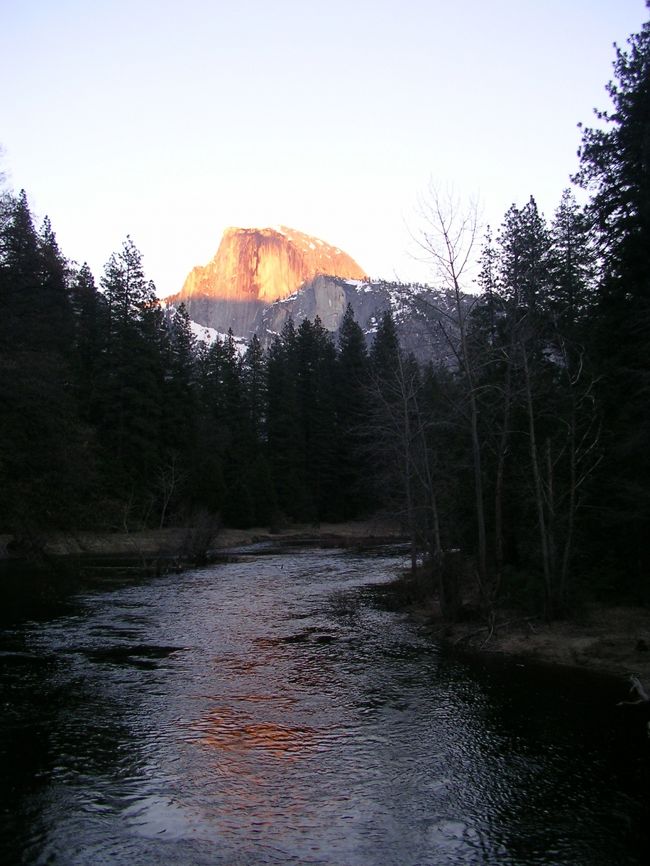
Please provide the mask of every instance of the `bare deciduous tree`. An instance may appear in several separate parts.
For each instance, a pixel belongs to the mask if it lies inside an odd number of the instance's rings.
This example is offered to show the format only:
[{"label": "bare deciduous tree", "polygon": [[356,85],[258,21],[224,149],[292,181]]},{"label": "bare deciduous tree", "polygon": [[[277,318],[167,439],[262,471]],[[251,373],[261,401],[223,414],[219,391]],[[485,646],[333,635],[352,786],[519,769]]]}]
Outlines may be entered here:
[{"label": "bare deciduous tree", "polygon": [[[452,349],[465,382],[472,455],[477,542],[477,571],[481,586],[486,586],[488,577],[486,524],[481,446],[479,431],[479,416],[475,370],[468,343],[467,318],[471,309],[466,300],[476,256],[479,236],[479,221],[478,206],[473,201],[464,207],[452,192],[442,193],[432,185],[425,200],[420,203],[422,226],[416,240],[426,259],[431,265],[438,285],[453,297],[453,315],[438,309],[441,316],[440,324]],[[453,329],[445,327],[445,319]]]}]

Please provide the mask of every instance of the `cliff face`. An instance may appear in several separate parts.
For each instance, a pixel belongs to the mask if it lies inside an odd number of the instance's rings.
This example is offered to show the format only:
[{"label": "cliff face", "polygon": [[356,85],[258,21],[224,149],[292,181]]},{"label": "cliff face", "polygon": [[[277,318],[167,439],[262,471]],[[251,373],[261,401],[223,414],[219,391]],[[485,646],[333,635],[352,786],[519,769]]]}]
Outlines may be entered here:
[{"label": "cliff face", "polygon": [[[428,286],[412,286],[365,278],[361,269],[348,255],[318,239],[290,229],[227,229],[215,256],[205,267],[194,267],[179,293],[166,299],[170,307],[184,303],[201,340],[205,327],[224,335],[231,329],[236,338],[246,342],[255,334],[267,348],[290,316],[298,326],[302,320],[319,318],[326,330],[337,333],[349,303],[370,344],[384,309],[392,312],[402,345],[428,361],[433,359],[452,367],[454,362],[444,336],[449,327],[448,314],[453,318],[454,299]],[[440,317],[446,322],[443,330],[439,325]]]},{"label": "cliff face", "polygon": [[455,363],[445,335],[452,331],[455,312],[455,298],[431,287],[406,285],[379,280],[364,281],[320,275],[307,283],[294,295],[264,307],[255,326],[256,332],[264,347],[270,345],[273,335],[279,333],[289,318],[298,326],[303,319],[313,320],[318,316],[326,329],[334,333],[340,328],[348,303],[352,308],[355,319],[362,329],[370,346],[383,312],[389,310],[393,316],[401,344],[407,352],[412,352],[423,362],[436,361],[452,368]]},{"label": "cliff face", "polygon": [[258,229],[229,228],[225,231],[216,255],[206,266],[193,268],[179,293],[167,300],[173,303],[184,302],[188,308],[209,300],[226,302],[237,305],[253,303],[254,307],[266,305],[290,296],[306,282],[321,274],[354,279],[363,279],[363,270],[346,253],[318,239],[285,227]]},{"label": "cliff face", "polygon": [[230,328],[236,337],[247,342],[255,333],[266,348],[291,316],[297,327],[305,317],[312,321],[318,316],[324,327],[334,333],[339,329],[348,304],[352,306],[355,318],[371,343],[383,310],[391,310],[403,345],[406,349],[423,355],[423,360],[435,359],[453,365],[444,335],[445,331],[436,323],[446,310],[452,311],[454,300],[431,288],[368,280],[359,266],[344,252],[320,240],[290,229],[250,229],[232,228],[226,230],[216,255],[206,266],[193,268],[179,293],[166,299],[172,307],[184,303],[199,333],[203,326],[225,335]]}]

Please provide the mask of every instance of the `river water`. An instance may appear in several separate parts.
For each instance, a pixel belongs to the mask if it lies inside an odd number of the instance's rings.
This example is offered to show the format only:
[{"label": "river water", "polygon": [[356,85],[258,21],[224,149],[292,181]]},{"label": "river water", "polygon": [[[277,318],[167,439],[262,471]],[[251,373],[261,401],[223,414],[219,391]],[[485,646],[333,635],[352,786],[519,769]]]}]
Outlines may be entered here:
[{"label": "river water", "polygon": [[626,690],[616,682],[503,662],[489,663],[447,655],[407,616],[379,603],[377,588],[406,563],[397,552],[369,555],[319,550],[259,551],[239,561],[136,583],[108,586],[79,594],[59,616],[6,629],[0,638],[0,863],[69,866],[196,866],[278,864],[333,864],[337,866],[407,866],[479,864],[606,866],[648,863],[648,744],[643,721],[614,705]]}]

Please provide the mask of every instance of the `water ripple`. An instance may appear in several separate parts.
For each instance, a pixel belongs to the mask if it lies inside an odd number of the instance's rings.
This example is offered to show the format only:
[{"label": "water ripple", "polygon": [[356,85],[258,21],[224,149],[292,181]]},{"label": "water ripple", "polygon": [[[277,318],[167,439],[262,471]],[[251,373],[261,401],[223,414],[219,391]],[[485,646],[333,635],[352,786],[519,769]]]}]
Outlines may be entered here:
[{"label": "water ripple", "polygon": [[284,864],[347,866],[466,866],[606,866],[644,863],[648,794],[640,780],[639,743],[604,719],[601,705],[581,684],[504,669],[482,669],[443,656],[406,616],[377,606],[367,584],[386,582],[403,564],[402,558],[304,550],[277,553],[79,596],[71,613],[8,633],[0,640],[0,705],[6,709],[0,728],[0,749],[5,781],[0,800],[0,862],[65,866],[221,866]]}]

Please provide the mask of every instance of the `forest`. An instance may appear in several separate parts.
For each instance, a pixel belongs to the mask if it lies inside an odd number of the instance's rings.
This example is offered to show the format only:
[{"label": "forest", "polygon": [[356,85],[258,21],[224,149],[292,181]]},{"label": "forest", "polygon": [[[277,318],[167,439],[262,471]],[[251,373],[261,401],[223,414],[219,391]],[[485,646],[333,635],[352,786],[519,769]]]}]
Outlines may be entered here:
[{"label": "forest", "polygon": [[[146,276],[140,252],[130,236],[110,258],[97,282],[89,268],[66,259],[48,219],[36,226],[26,193],[2,192],[0,212],[0,532],[13,535],[15,550],[29,551],[47,531],[90,529],[130,531],[217,519],[233,527],[345,521],[380,512],[398,516],[411,543],[413,568],[424,564],[448,619],[459,616],[461,578],[475,581],[484,611],[508,601],[557,618],[568,614],[585,598],[642,603],[650,601],[650,352],[650,22],[616,51],[613,79],[606,88],[613,108],[597,112],[594,127],[584,127],[573,181],[585,203],[567,189],[550,221],[540,212],[533,198],[508,210],[498,230],[480,235],[475,220],[433,195],[422,235],[437,286],[448,294],[453,312],[439,323],[455,363],[422,362],[401,349],[390,313],[384,313],[370,348],[349,307],[338,335],[327,332],[319,321],[289,322],[265,350],[255,337],[241,355],[231,334],[209,346],[195,342],[185,308],[165,309]],[[480,254],[479,294],[467,296],[464,270],[472,249]],[[413,292],[413,317],[427,314]]]}]

